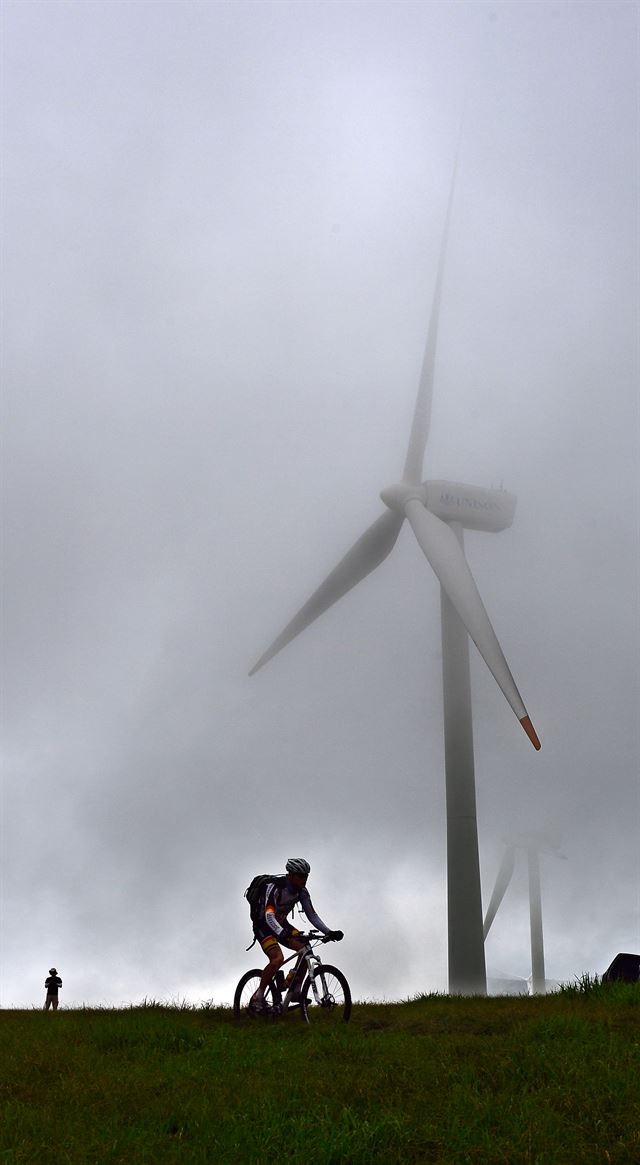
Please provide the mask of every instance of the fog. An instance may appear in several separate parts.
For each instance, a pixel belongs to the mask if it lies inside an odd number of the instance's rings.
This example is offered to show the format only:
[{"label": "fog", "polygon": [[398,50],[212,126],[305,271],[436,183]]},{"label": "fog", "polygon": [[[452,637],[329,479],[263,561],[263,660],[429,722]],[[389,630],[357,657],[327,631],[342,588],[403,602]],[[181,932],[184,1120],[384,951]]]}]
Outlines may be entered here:
[{"label": "fog", "polygon": [[[559,981],[603,971],[618,951],[640,949],[638,334],[639,12],[636,3],[381,3],[5,2],[3,8],[3,733],[0,1005],[41,1005],[49,966],[63,976],[62,1005],[172,999],[229,1001],[235,981],[255,960],[243,891],[256,872],[281,870],[288,855],[308,857],[313,905],[346,939],[331,951],[361,1000],[446,989],[446,882],[439,585],[407,528],[387,561],[251,679],[248,669],[382,508],[378,491],[401,476],[419,376],[456,146],[463,125],[444,284],[426,477],[505,487],[519,498],[513,527],[499,535],[467,533],[467,559],[543,746],[535,754],[476,649],[471,656],[481,872],[486,906],[507,838],[532,829],[554,834],[568,860],[541,857],[547,975]],[[530,975],[526,865],[521,859],[486,943],[488,974]]]}]

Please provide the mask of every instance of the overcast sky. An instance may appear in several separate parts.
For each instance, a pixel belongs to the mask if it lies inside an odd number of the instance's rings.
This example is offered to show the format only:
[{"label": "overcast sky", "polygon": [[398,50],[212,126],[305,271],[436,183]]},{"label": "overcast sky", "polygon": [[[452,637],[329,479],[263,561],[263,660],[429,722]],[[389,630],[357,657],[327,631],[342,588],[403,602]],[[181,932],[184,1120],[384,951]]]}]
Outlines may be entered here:
[{"label": "overcast sky", "polygon": [[[1,1006],[39,1006],[50,965],[63,976],[63,1003],[126,1003],[144,998],[229,1001],[237,977],[256,961],[242,892],[255,872],[281,870],[288,855],[307,856],[317,913],[347,936],[330,954],[347,972],[356,998],[396,998],[446,987],[446,883],[439,586],[407,528],[384,565],[250,680],[249,667],[382,508],[378,491],[401,475],[420,369],[456,143],[466,105],[443,297],[432,424],[424,476],[506,488],[519,497],[514,526],[500,535],[468,533],[466,555],[543,746],[536,754],[474,647],[472,677],[483,901],[488,902],[506,837],[532,828],[555,836],[567,860],[541,859],[547,974],[558,981],[604,970],[618,950],[640,951],[638,336],[638,5],[626,2],[209,2],[4,2],[3,516],[4,520]],[[522,858],[486,945],[489,974],[530,974],[526,872]]]}]

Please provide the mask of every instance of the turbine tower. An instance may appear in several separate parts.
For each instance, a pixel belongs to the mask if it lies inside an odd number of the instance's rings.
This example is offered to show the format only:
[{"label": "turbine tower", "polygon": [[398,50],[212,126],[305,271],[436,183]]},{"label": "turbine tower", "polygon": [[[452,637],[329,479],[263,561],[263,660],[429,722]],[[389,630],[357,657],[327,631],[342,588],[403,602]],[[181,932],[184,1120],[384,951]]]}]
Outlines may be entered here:
[{"label": "turbine tower", "polygon": [[485,941],[511,880],[514,871],[516,849],[525,850],[527,857],[530,916],[531,962],[532,966],[531,982],[533,994],[546,994],[546,984],[540,878],[540,853],[546,853],[566,861],[566,855],[561,853],[556,843],[541,835],[535,834],[525,834],[506,844],[506,848],[498,873],[483,925],[483,930]]},{"label": "turbine tower", "polygon": [[423,481],[423,463],[430,425],[436,347],[445,258],[456,174],[454,167],[418,391],[402,480],[382,490],[380,496],[387,508],[357,541],[250,670],[252,675],[390,555],[406,517],[441,586],[441,601],[447,833],[448,960],[450,993],[487,994],[477,830],[468,639],[470,635],[536,750],[540,744],[464,556],[463,535],[464,528],[496,532],[509,527],[513,520],[516,498],[504,492],[442,481]]}]

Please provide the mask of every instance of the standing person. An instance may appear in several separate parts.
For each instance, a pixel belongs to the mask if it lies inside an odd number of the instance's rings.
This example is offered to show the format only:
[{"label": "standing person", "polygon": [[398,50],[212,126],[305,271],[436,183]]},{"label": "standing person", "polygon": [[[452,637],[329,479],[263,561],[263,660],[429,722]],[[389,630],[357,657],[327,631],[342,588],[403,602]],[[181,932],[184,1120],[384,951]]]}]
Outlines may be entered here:
[{"label": "standing person", "polygon": [[58,1008],[58,993],[59,989],[62,985],[62,981],[57,972],[56,968],[52,967],[49,971],[49,975],[45,981],[45,985],[47,992],[44,1008],[47,1011],[51,1006],[56,1011]]},{"label": "standing person", "polygon": [[[291,858],[286,863],[286,877],[275,879],[266,886],[259,908],[258,919],[254,927],[254,934],[270,960],[262,974],[259,986],[249,1003],[249,1011],[252,1015],[270,1011],[264,997],[265,989],[282,965],[284,957],[280,944],[298,952],[305,944],[303,935],[286,920],[298,902],[301,909],[312,926],[338,942],[343,938],[343,932],[330,930],[315,912],[306,885],[310,869],[309,863],[304,858]],[[301,983],[294,985],[292,1000],[299,996]]]}]

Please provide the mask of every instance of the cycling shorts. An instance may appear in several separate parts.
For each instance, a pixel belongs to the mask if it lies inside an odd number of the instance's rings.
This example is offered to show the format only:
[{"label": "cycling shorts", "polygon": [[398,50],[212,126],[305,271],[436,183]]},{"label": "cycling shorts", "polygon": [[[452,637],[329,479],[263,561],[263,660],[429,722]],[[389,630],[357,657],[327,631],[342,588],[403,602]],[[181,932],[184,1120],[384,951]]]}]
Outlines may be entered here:
[{"label": "cycling shorts", "polygon": [[254,932],[257,939],[265,953],[268,954],[275,946],[282,945],[290,949],[296,949],[289,940],[295,938],[302,933],[297,929],[292,927],[287,927],[282,935],[278,936],[274,933],[265,921],[262,922],[256,926]]}]

